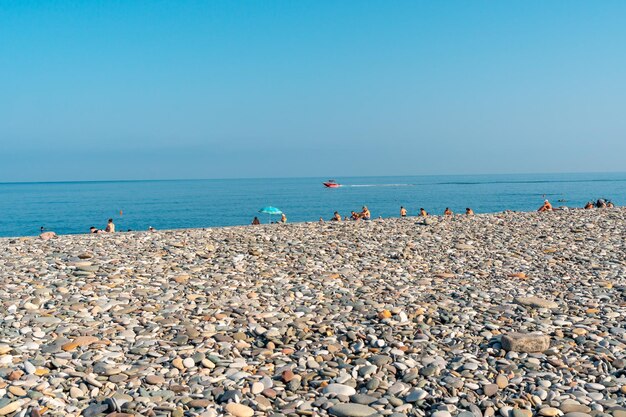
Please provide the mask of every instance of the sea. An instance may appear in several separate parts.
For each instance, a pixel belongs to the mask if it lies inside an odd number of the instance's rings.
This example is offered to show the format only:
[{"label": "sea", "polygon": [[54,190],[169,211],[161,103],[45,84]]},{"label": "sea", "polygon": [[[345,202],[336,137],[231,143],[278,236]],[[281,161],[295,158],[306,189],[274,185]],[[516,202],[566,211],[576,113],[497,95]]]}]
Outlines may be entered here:
[{"label": "sea", "polygon": [[258,213],[265,206],[277,207],[286,214],[289,222],[310,222],[330,219],[335,210],[345,216],[367,204],[374,218],[398,217],[401,205],[407,208],[409,216],[416,215],[422,207],[432,214],[441,214],[447,206],[456,213],[463,213],[468,206],[478,213],[535,210],[548,198],[554,206],[581,207],[587,202],[601,198],[613,201],[618,206],[626,204],[626,173],[578,173],[570,174],[470,175],[362,177],[335,178],[343,186],[335,189],[326,188],[321,184],[329,178],[292,178],[123,181],[0,183],[0,237],[38,235],[42,229],[62,234],[88,233],[90,226],[103,229],[109,218],[113,218],[118,231],[155,229],[204,228],[250,224],[255,215],[264,223],[276,221],[279,217]]}]

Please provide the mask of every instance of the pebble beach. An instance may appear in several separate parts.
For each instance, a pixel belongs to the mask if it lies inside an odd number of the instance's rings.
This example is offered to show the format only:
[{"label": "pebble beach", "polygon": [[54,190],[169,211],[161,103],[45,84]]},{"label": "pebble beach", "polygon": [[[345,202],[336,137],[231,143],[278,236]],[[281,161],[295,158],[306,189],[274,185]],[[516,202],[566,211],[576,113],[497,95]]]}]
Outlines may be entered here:
[{"label": "pebble beach", "polygon": [[626,208],[507,214],[374,220],[369,222],[313,223],[88,235],[66,235],[47,240],[32,238],[0,238],[0,416],[277,416],[330,416],[343,417],[388,416],[464,417],[601,416],[626,417]]}]

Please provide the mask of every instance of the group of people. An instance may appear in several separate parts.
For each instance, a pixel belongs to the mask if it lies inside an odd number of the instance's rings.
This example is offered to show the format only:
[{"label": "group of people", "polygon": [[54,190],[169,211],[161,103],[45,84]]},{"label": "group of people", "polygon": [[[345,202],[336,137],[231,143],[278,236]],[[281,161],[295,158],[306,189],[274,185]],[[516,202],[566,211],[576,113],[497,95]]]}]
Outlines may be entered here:
[{"label": "group of people", "polygon": [[[276,222],[270,222],[273,223],[287,223],[287,218],[285,214],[283,213],[282,212],[280,220]],[[252,221],[251,224],[254,225],[260,225],[261,223],[259,219],[255,216]]]},{"label": "group of people", "polygon": [[602,199],[598,199],[595,203],[592,201],[587,202],[587,203],[584,207],[584,209],[601,208],[613,208],[615,204],[611,202],[601,198]]},{"label": "group of people", "polygon": [[[443,213],[445,217],[446,216],[451,216],[454,214],[452,210],[448,207],[446,207]],[[419,212],[419,216],[423,217],[427,217],[429,214],[424,208],[420,208]],[[402,205],[400,208],[400,217],[407,217],[407,211]],[[465,213],[467,215],[474,215],[474,211],[470,208],[466,208]]]},{"label": "group of people", "polygon": [[95,226],[90,227],[90,234],[109,233],[114,233],[115,231],[115,225],[113,221],[113,219],[109,218],[111,219],[108,219],[107,225],[104,230],[97,229]]},{"label": "group of people", "polygon": [[[371,214],[367,206],[364,206],[361,212],[352,211],[350,216],[346,216],[344,219],[336,210],[333,215],[330,221],[339,222],[343,220],[347,221],[350,220],[354,221],[363,220],[371,220]],[[402,205],[400,208],[400,217],[404,218],[408,217],[407,209]],[[419,212],[419,216],[423,217],[427,217],[429,214],[424,208],[420,208]],[[444,216],[451,216],[454,214],[451,209],[447,207],[444,211]],[[466,208],[465,215],[474,215],[474,211],[470,208]],[[324,222],[323,218],[320,218],[320,223]]]},{"label": "group of people", "polygon": [[[370,211],[367,206],[363,206],[361,212],[351,211],[351,216],[346,216],[343,220],[348,221],[371,220],[371,215]],[[335,211],[330,221],[338,222],[342,221],[342,216],[336,211]],[[324,222],[323,218],[320,218],[320,222]]]},{"label": "group of people", "polygon": [[[595,203],[592,201],[587,202],[583,209],[602,208],[613,208],[615,204],[611,202],[604,199],[598,199]],[[540,212],[544,212],[558,210],[553,207],[550,202],[546,199],[541,207],[536,211]]]}]

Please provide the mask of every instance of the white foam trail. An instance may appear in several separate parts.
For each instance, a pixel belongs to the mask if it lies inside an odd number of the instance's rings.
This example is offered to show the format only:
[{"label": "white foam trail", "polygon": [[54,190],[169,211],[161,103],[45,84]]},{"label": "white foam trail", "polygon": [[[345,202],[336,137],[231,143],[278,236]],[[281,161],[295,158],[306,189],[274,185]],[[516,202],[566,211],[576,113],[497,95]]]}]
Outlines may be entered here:
[{"label": "white foam trail", "polygon": [[414,186],[414,184],[352,184],[350,185],[342,185],[342,187],[395,187],[410,186]]}]

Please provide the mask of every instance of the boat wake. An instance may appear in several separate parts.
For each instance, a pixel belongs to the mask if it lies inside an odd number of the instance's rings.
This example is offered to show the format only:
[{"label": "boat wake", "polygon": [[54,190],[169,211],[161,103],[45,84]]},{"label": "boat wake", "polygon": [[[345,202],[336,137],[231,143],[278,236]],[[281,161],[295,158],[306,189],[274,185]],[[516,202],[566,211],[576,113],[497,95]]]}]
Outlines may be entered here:
[{"label": "boat wake", "polygon": [[410,186],[414,186],[414,184],[351,184],[349,185],[341,185],[344,187],[399,187]]}]

